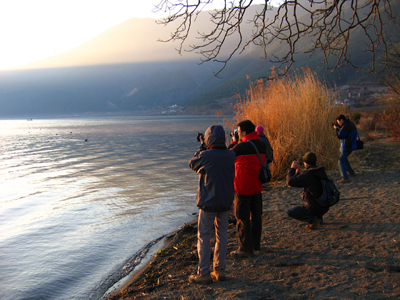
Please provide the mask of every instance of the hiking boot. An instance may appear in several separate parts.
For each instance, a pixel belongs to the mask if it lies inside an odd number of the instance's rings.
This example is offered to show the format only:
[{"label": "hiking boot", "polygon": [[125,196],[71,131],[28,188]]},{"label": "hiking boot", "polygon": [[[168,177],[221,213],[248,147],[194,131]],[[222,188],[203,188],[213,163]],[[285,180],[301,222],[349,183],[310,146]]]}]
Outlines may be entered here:
[{"label": "hiking boot", "polygon": [[347,180],[343,178],[342,179],[337,181],[337,183],[349,183],[352,181],[348,180]]},{"label": "hiking boot", "polygon": [[216,280],[219,281],[224,281],[226,280],[225,271],[226,270],[221,269],[219,270],[215,270],[210,273],[211,277]]},{"label": "hiking boot", "polygon": [[316,217],[313,222],[305,226],[306,229],[315,229],[319,227],[321,223],[321,219],[317,218]]},{"label": "hiking boot", "polygon": [[190,283],[205,284],[211,284],[213,282],[211,277],[209,272],[208,274],[204,275],[192,275],[189,277],[189,281]]},{"label": "hiking boot", "polygon": [[238,250],[234,250],[236,251],[232,251],[230,254],[231,256],[236,258],[250,256],[248,255],[252,255],[253,254],[244,251]]}]

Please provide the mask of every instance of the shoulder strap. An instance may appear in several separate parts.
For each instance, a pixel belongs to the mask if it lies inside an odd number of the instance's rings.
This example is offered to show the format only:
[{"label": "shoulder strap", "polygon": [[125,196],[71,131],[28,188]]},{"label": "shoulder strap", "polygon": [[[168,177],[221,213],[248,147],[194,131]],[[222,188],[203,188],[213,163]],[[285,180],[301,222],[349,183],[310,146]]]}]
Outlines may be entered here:
[{"label": "shoulder strap", "polygon": [[260,161],[261,165],[264,166],[264,164],[261,157],[259,152],[256,146],[251,140],[247,140],[247,142],[250,142],[252,144],[255,149]]}]

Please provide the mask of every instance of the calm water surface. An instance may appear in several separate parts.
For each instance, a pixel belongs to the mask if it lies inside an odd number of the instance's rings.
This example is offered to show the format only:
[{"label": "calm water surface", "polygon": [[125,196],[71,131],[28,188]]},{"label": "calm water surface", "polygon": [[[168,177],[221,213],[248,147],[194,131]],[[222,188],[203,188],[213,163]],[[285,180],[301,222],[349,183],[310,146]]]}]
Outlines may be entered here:
[{"label": "calm water surface", "polygon": [[198,176],[188,168],[188,162],[199,145],[196,141],[197,131],[204,132],[207,127],[213,124],[223,124],[223,120],[212,117],[121,117],[117,118],[84,118],[33,120],[0,120],[0,271],[0,299],[99,299],[110,286],[110,278],[136,253],[152,240],[173,231],[194,218],[192,213],[196,212],[195,199]]}]

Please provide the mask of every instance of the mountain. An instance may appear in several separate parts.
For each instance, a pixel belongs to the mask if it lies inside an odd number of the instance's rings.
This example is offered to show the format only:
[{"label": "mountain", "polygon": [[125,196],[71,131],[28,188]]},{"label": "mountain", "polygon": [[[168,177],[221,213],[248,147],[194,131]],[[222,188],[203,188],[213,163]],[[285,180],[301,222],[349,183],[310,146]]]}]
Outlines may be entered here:
[{"label": "mountain", "polygon": [[[208,89],[203,83],[206,78],[213,77],[213,73],[219,67],[212,63],[199,65],[199,56],[193,52],[184,52],[180,56],[175,48],[179,46],[175,43],[164,43],[157,40],[169,38],[171,28],[156,24],[155,20],[134,18],[111,28],[88,42],[64,53],[32,63],[20,68],[0,72],[0,117],[20,116],[24,117],[37,116],[97,113],[137,113],[141,111],[158,112],[171,105],[183,106]],[[205,22],[207,16],[203,15],[199,19]],[[230,40],[226,46],[229,51]],[[194,43],[193,39],[187,43]]]},{"label": "mountain", "polygon": [[164,107],[176,104],[182,106],[186,104],[195,95],[198,85],[197,78],[209,76],[210,69],[203,68],[197,68],[197,72],[193,72],[197,66],[194,60],[177,64],[173,62],[165,63],[139,63],[61,68],[22,70],[0,72],[0,117],[18,116],[25,117],[56,115],[65,115],[91,113],[130,113],[153,110],[161,111]]},{"label": "mountain", "polygon": [[[80,114],[104,114],[159,113],[169,106],[177,105],[197,113],[208,113],[223,109],[231,110],[230,104],[235,101],[232,97],[237,93],[243,94],[249,85],[248,74],[253,80],[270,74],[272,63],[261,59],[260,49],[253,47],[241,55],[235,56],[218,78],[213,75],[222,65],[211,62],[199,64],[200,58],[195,52],[183,52],[181,57],[176,50],[177,44],[159,42],[158,39],[167,39],[172,28],[157,25],[153,19],[131,19],[111,28],[88,42],[64,53],[32,63],[22,68],[0,72],[0,117],[20,117],[53,116]],[[337,84],[361,78],[359,73],[349,71],[339,76],[338,72],[326,73],[319,66],[322,57],[317,53],[311,57],[299,55],[294,69],[309,66],[328,82]],[[207,16],[205,12],[199,16],[196,29],[207,31]],[[280,52],[280,45],[276,43],[270,46],[269,53],[276,53]],[[228,40],[223,50],[226,54],[233,47],[232,40]],[[367,61],[367,57],[362,53],[357,53],[361,64]],[[249,35],[253,26],[247,25],[242,31]],[[196,40],[190,39],[187,44],[194,44]],[[307,41],[303,41],[301,48],[307,46]],[[259,8],[254,5],[253,10]]]},{"label": "mountain", "polygon": [[[114,26],[87,42],[64,53],[60,54],[31,63],[22,68],[27,69],[71,67],[107,65],[153,62],[177,61],[183,59],[174,48],[179,45],[161,42],[158,40],[169,36],[169,28],[156,24],[156,20],[147,18],[133,18]],[[196,59],[194,53],[185,53],[184,60],[192,60]]]}]

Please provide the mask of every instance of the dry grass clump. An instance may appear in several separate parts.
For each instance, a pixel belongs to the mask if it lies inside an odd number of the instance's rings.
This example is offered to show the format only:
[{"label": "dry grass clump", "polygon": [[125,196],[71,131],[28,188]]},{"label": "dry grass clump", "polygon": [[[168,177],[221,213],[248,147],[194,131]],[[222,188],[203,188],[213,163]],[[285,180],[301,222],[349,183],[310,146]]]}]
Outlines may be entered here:
[{"label": "dry grass clump", "polygon": [[387,109],[383,111],[378,111],[371,113],[366,113],[362,114],[358,125],[361,130],[365,133],[365,137],[366,141],[374,140],[380,134],[384,132],[390,137],[396,139],[400,139],[400,95],[396,94],[391,91],[384,96],[384,99],[387,105]]},{"label": "dry grass clump", "polygon": [[375,131],[380,127],[381,119],[382,118],[380,114],[376,113],[366,113],[364,114],[363,114],[359,121],[358,125],[361,130],[365,132],[368,132]]},{"label": "dry grass clump", "polygon": [[386,82],[389,88],[388,92],[385,99],[389,107],[388,111],[384,113],[382,118],[383,122],[386,127],[386,131],[395,139],[400,139],[400,76],[398,71],[400,64],[400,56],[397,52],[392,62],[394,67],[391,72],[388,76]]},{"label": "dry grass clump", "polygon": [[389,113],[383,115],[383,122],[385,125],[390,136],[396,139],[400,139],[400,108],[398,108],[393,110]]},{"label": "dry grass clump", "polygon": [[[400,92],[398,93],[392,89],[387,96],[386,100],[389,108],[388,111],[382,114],[382,122],[390,136],[396,139],[400,139]],[[398,83],[398,91],[400,91],[400,83]]]},{"label": "dry grass clump", "polygon": [[244,99],[240,98],[236,105],[236,114],[233,120],[226,121],[233,129],[239,121],[250,119],[256,126],[261,125],[265,128],[265,133],[273,147],[275,163],[271,164],[271,169],[274,179],[280,179],[284,178],[290,165],[293,160],[299,160],[308,151],[316,152],[318,159],[317,165],[323,165],[329,170],[336,170],[339,153],[339,141],[335,136],[331,125],[337,116],[334,106],[334,96],[325,85],[320,82],[310,70],[305,70],[301,76],[296,76],[274,79],[265,84],[261,80],[251,84]]}]

